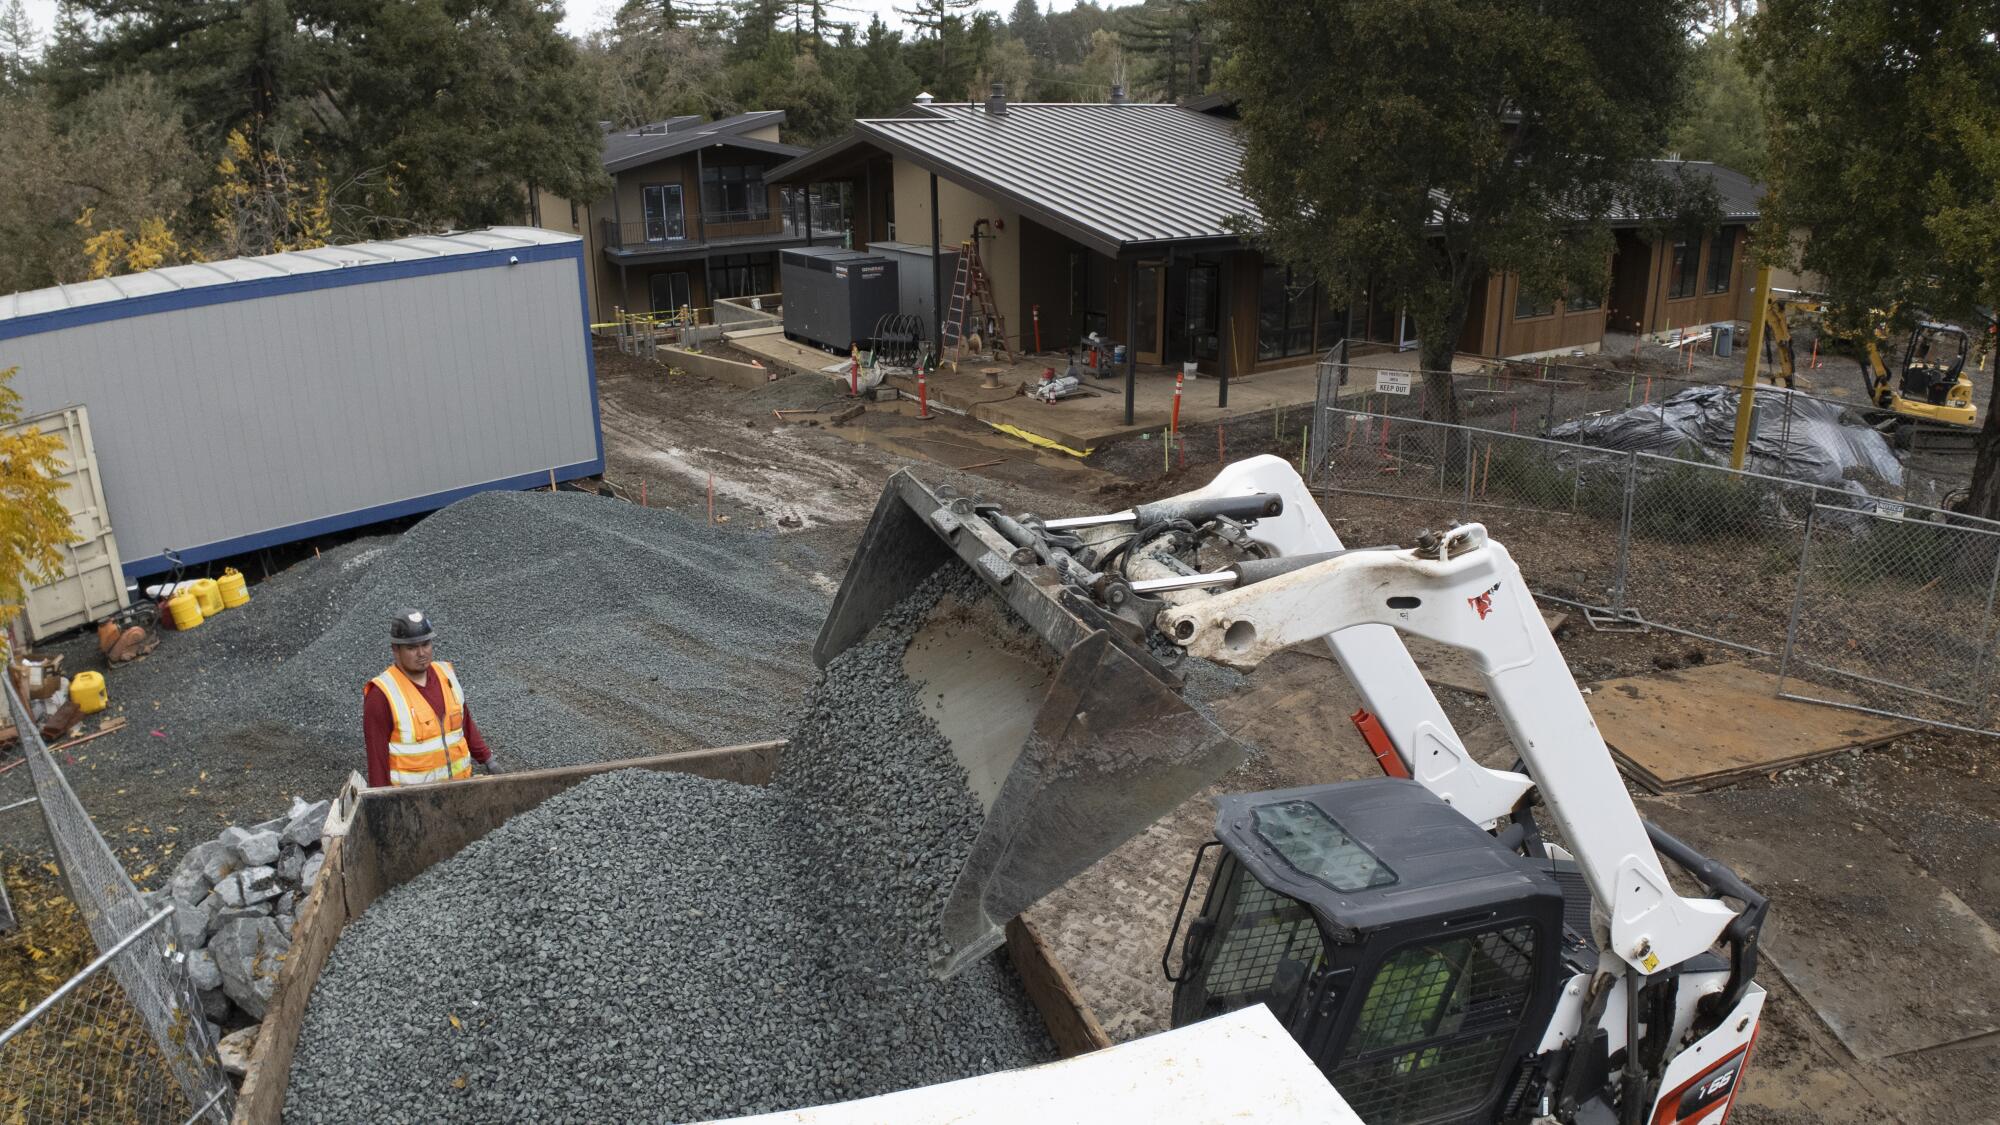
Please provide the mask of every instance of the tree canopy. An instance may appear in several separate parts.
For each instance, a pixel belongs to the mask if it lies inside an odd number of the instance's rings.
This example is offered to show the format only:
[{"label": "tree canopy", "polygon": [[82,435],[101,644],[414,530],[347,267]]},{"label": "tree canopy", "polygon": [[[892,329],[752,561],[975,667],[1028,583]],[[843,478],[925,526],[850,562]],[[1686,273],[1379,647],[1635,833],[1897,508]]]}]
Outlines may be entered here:
[{"label": "tree canopy", "polygon": [[[1690,78],[1695,4],[1677,0],[1611,5],[1571,0],[1524,6],[1484,0],[1362,0],[1340,5],[1275,5],[1252,0],[1215,0],[1227,62],[1221,84],[1239,97],[1246,152],[1242,181],[1259,214],[1252,231],[1268,252],[1343,292],[1373,291],[1401,302],[1414,317],[1426,370],[1446,372],[1475,290],[1495,271],[1514,271],[1531,290],[1603,289],[1611,243],[1605,219],[1641,194],[1668,198],[1676,187],[1654,170]],[[1437,376],[1431,405],[1449,418],[1454,408],[1448,377]]]}]

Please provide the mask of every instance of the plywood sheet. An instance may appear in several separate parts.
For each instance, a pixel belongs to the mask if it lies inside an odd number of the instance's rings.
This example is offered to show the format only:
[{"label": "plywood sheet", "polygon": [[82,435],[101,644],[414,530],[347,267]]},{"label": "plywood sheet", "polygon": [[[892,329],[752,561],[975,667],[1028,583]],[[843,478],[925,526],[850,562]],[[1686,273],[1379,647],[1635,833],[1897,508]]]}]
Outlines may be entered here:
[{"label": "plywood sheet", "polygon": [[1739,663],[1727,662],[1603,681],[1594,685],[1587,699],[1605,739],[1628,775],[1655,792],[1708,788],[1755,773],[1766,773],[1839,751],[1878,744],[1917,729],[1917,724],[1839,708],[1777,698],[1777,677]]},{"label": "plywood sheet", "polygon": [[1712,858],[1724,862],[1771,899],[1770,917],[1763,932],[1762,951],[1849,1050],[1862,1059],[1874,1060],[1956,1042],[2000,1030],[2000,933],[1874,828],[1856,821],[1822,790],[1762,788],[1642,800],[1642,813]]}]

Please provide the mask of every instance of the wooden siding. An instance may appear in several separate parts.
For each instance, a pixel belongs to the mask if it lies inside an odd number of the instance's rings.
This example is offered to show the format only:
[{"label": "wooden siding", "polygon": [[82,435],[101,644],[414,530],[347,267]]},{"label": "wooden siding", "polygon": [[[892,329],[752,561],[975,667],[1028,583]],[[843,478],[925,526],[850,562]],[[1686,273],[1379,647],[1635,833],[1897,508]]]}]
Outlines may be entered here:
[{"label": "wooden siding", "polygon": [[1634,315],[1633,295],[1644,289],[1636,311],[1636,325],[1625,323],[1619,326],[1646,334],[1664,333],[1673,329],[1748,318],[1752,279],[1746,267],[1749,230],[1742,225],[1723,228],[1734,231],[1728,289],[1712,294],[1707,291],[1713,240],[1707,235],[1700,239],[1694,265],[1695,293],[1678,299],[1668,295],[1671,279],[1673,238],[1663,238],[1651,244],[1633,232],[1619,232],[1619,250],[1612,298],[1620,316]]}]

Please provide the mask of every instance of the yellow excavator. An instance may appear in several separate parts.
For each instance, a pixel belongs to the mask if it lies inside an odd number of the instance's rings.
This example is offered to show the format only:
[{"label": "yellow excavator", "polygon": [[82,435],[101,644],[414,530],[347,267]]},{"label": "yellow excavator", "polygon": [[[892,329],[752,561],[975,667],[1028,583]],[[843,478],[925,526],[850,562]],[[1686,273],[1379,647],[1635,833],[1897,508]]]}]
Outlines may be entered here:
[{"label": "yellow excavator", "polygon": [[[1903,352],[1900,373],[1891,371],[1877,343],[1886,336],[1883,328],[1857,338],[1863,353],[1860,359],[1864,388],[1874,409],[1888,413],[1897,429],[1910,424],[1969,435],[1978,425],[1972,382],[1965,371],[1972,348],[1971,334],[1957,325],[1925,320],[1914,325]],[[1821,317],[1825,308],[1825,298],[1810,293],[1773,289],[1764,309],[1766,338],[1772,343],[1778,370],[1773,380],[1791,389],[1798,364],[1788,319],[1795,313]]]}]

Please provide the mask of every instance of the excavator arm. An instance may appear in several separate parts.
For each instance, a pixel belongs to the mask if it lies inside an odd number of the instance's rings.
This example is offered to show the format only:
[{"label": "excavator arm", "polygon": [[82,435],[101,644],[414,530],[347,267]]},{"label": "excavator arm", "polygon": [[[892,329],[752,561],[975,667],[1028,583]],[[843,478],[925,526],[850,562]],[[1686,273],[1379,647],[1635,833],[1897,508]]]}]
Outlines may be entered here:
[{"label": "excavator arm", "polygon": [[[1477,524],[1467,524],[1410,549],[1373,549],[1340,553],[1134,583],[1135,591],[1155,595],[1200,591],[1159,612],[1156,628],[1191,654],[1247,669],[1294,644],[1385,627],[1462,649],[1473,657],[1502,721],[1608,917],[1608,951],[1647,976],[1677,965],[1709,949],[1737,913],[1718,900],[1676,894],[1590,713],[1511,556]],[[1369,683],[1373,669],[1361,664],[1348,669],[1357,686]]]}]

